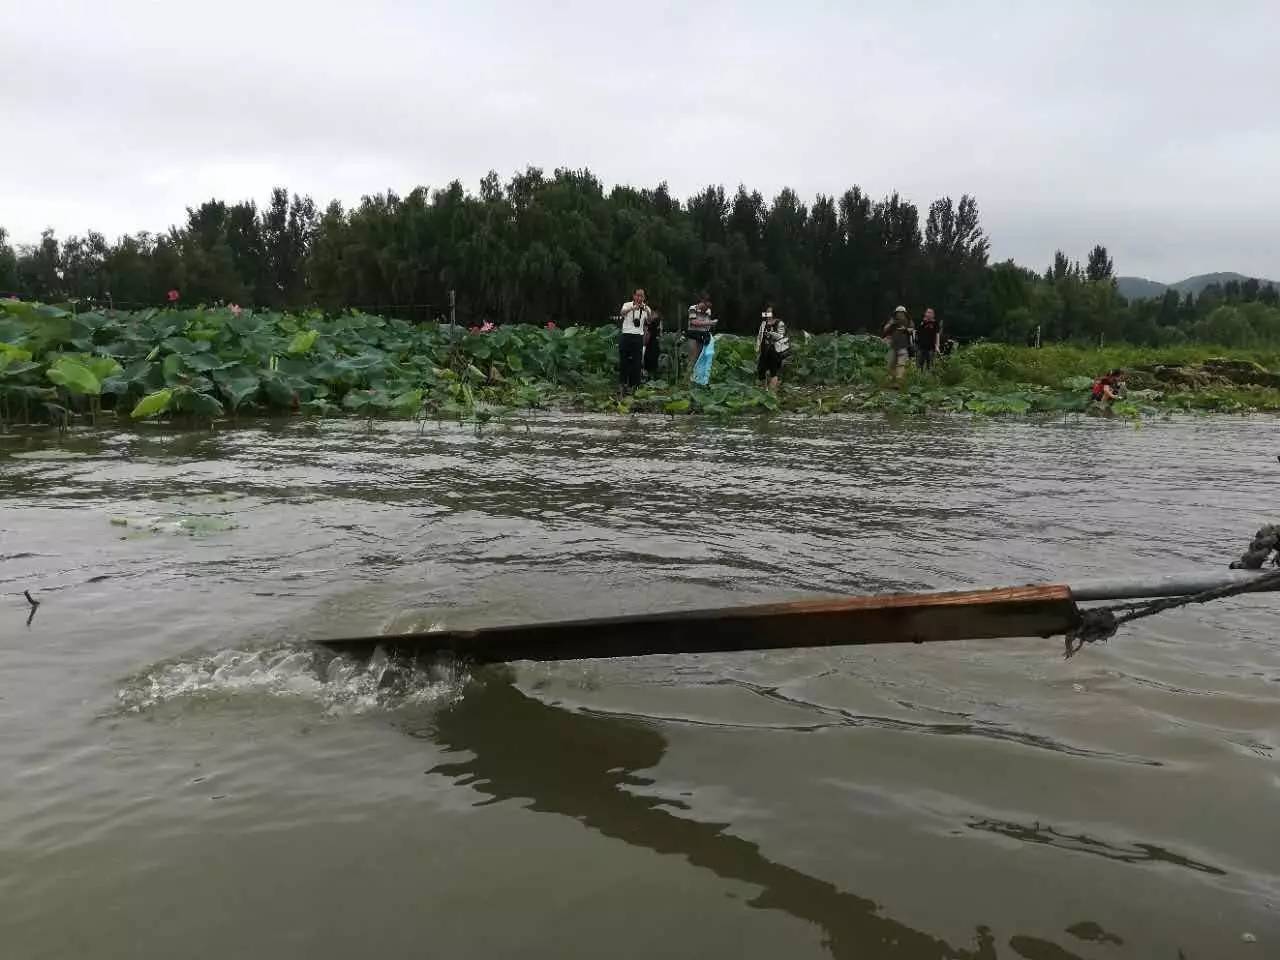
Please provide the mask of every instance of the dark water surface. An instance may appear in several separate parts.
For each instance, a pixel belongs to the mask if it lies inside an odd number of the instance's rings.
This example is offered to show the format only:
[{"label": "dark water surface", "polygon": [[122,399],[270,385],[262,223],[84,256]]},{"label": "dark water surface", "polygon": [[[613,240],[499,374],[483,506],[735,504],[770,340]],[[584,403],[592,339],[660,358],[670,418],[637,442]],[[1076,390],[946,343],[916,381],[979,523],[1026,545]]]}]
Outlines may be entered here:
[{"label": "dark water surface", "polygon": [[[0,955],[6,958],[453,957],[1225,958],[1280,957],[1280,600],[1256,596],[1154,618],[1067,662],[1056,639],[521,666],[464,677],[443,670],[406,676],[319,656],[306,637],[700,606],[801,595],[1167,573],[1225,564],[1259,525],[1280,520],[1280,429],[1272,418],[1204,418],[1147,424],[789,419],[721,426],[693,421],[544,418],[481,436],[463,428],[293,424],[200,435],[143,431],[0,439]],[[44,601],[28,628],[24,588]]]}]

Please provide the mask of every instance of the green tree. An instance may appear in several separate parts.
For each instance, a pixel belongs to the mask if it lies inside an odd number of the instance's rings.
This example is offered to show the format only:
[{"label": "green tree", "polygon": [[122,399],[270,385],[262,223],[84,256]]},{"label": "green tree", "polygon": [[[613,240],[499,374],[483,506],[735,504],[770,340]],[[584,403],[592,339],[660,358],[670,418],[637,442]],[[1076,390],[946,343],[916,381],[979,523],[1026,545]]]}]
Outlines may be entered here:
[{"label": "green tree", "polygon": [[1233,347],[1253,346],[1256,340],[1255,331],[1247,318],[1239,307],[1224,304],[1217,307],[1207,316],[1196,324],[1193,331],[1195,338],[1203,341]]},{"label": "green tree", "polygon": [[839,203],[839,232],[844,243],[836,257],[837,271],[833,309],[839,328],[879,332],[884,321],[882,316],[885,297],[882,291],[886,259],[881,221],[877,216],[872,201],[856,186],[842,194]]},{"label": "green tree", "polygon": [[0,226],[0,296],[16,293],[19,287],[18,262],[16,252],[8,241],[8,234],[4,228]]},{"label": "green tree", "polygon": [[873,206],[873,219],[877,225],[882,247],[881,267],[879,275],[878,306],[874,316],[881,324],[898,304],[909,305],[918,300],[922,239],[919,224],[918,208],[895,193]]},{"label": "green tree", "polygon": [[[933,307],[942,319],[949,332],[967,337],[979,334],[989,325],[986,298],[989,293],[987,282],[987,264],[989,241],[981,227],[976,199],[964,194],[957,206],[950,197],[941,198],[930,205],[924,234],[922,279],[923,307]],[[1005,317],[1008,307],[995,316]]]},{"label": "green tree", "polygon": [[682,203],[662,184],[652,188],[617,186],[606,192],[591,171],[529,167],[504,180],[491,170],[471,193],[460,183],[366,196],[349,209],[335,202],[320,212],[313,202],[277,186],[260,209],[252,200],[230,203],[215,198],[188,210],[185,221],[160,234],[138,233],[109,243],[94,230],[60,241],[48,230],[37,245],[14,250],[0,232],[0,287],[49,301],[74,296],[130,306],[164,302],[166,290],[178,288],[185,303],[226,301],[275,308],[364,308],[418,321],[446,314],[454,292],[460,321],[604,323],[633,287],[642,284],[673,327],[702,288],[712,293],[724,331],[752,332],[763,303],[770,300],[796,329],[878,332],[891,308],[902,302],[917,318],[926,306],[936,308],[951,336],[1027,341],[1039,330],[1043,340],[1172,343],[1192,337],[1271,343],[1280,338],[1275,321],[1280,292],[1251,279],[1212,285],[1196,297],[1169,292],[1161,299],[1129,304],[1117,295],[1112,258],[1101,244],[1088,253],[1084,267],[1060,249],[1042,276],[1009,262],[990,265],[988,240],[973,196],[935,200],[923,220],[913,202],[895,193],[875,202],[856,186],[835,197],[820,195],[810,203],[786,187],[770,201],[743,183],[729,196],[723,186],[710,185]]},{"label": "green tree", "polygon": [[1086,278],[1090,283],[1100,283],[1109,282],[1114,279],[1114,263],[1105,246],[1097,245],[1089,253],[1085,272]]},{"label": "green tree", "polygon": [[60,299],[66,295],[63,278],[61,246],[52,229],[42,231],[40,243],[34,246],[24,246],[19,249],[17,258],[18,288],[21,295],[27,298],[46,300]]}]

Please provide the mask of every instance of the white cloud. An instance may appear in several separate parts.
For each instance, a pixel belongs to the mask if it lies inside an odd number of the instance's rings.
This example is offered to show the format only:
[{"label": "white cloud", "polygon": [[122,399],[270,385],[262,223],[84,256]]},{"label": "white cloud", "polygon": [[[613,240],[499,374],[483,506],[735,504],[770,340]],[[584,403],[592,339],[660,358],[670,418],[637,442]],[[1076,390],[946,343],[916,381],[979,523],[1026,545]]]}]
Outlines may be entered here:
[{"label": "white cloud", "polygon": [[1059,245],[1080,258],[1095,241],[1109,245],[1121,271],[1169,279],[1212,268],[1280,276],[1280,250],[1268,225],[1280,217],[1280,184],[1273,172],[1280,145],[1280,118],[1271,101],[1280,72],[1269,46],[1278,31],[1272,2],[1237,2],[1225,13],[1192,2],[1068,3],[1057,7],[1007,2],[649,4],[500,2],[429,4],[380,0],[358,4],[228,0],[216,5],[178,2],[31,3],[2,0],[9,34],[0,70],[0,224],[29,241],[47,224],[64,234],[93,227],[109,234],[164,228],[207,197],[264,199],[273,185],[349,203],[368,193],[460,179],[472,187],[490,167],[507,174],[526,165],[590,167],[605,181],[651,185],[666,179],[683,196],[708,183],[836,194],[857,183],[875,195],[898,189],[923,207],[939,195],[977,194],[997,254],[1040,267]]}]

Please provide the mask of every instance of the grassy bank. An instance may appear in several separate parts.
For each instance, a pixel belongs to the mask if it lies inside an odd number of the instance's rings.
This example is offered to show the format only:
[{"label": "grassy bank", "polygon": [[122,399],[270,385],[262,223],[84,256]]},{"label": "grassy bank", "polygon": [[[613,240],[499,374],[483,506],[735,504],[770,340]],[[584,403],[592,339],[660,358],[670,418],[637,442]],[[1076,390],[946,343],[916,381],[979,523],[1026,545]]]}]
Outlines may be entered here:
[{"label": "grassy bank", "polygon": [[611,328],[502,327],[482,333],[353,313],[343,315],[256,313],[219,309],[81,313],[26,302],[0,301],[0,416],[4,421],[66,423],[77,417],[168,418],[198,422],[266,413],[292,412],[326,416],[467,418],[483,422],[505,410],[531,408],[722,415],[787,410],[820,413],[840,410],[959,411],[992,415],[1086,410],[1090,378],[1114,366],[1130,370],[1130,397],[1115,409],[1123,416],[1165,410],[1280,410],[1280,351],[1227,351],[1209,346],[1182,346],[1168,349],[1047,347],[1040,350],[996,344],[973,344],[899,387],[886,383],[883,346],[877,338],[851,335],[796,336],[779,396],[755,385],[754,341],[744,337],[719,337],[711,386],[689,387],[684,371],[669,364],[683,350],[674,334],[665,336],[661,377],[629,398],[619,398],[616,383],[616,332]]}]

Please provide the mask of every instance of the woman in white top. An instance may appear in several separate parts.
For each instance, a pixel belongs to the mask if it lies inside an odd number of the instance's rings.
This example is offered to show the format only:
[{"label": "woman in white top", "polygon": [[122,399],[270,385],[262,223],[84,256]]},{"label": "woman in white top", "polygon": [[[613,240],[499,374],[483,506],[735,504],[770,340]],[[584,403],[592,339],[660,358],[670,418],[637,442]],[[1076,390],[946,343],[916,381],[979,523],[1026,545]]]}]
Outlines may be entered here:
[{"label": "woman in white top", "polygon": [[624,394],[640,385],[642,378],[642,366],[646,327],[652,321],[653,311],[645,302],[645,291],[641,288],[636,288],[631,301],[623,303],[620,309],[619,364],[620,383]]}]

